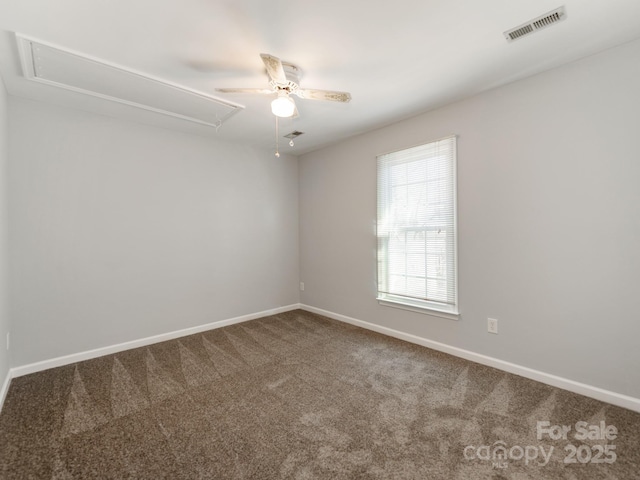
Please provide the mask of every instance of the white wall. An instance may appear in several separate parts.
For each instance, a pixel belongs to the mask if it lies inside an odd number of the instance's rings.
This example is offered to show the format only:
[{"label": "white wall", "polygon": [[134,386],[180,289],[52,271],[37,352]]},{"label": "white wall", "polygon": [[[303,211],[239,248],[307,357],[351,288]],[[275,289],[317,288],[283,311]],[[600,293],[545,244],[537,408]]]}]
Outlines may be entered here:
[{"label": "white wall", "polygon": [[7,209],[8,197],[7,189],[8,185],[7,179],[9,143],[7,95],[3,81],[0,76],[0,405],[1,403],[2,385],[7,377],[10,366],[9,352],[6,348],[6,336],[10,330],[8,300],[7,266],[8,252],[8,237],[7,233],[8,223]]},{"label": "white wall", "polygon": [[[640,169],[640,40],[566,66],[488,92],[460,102],[304,156],[300,160],[300,203],[301,281],[305,281],[302,303],[620,393],[640,397]],[[452,133],[458,134],[459,281],[461,320],[453,321],[377,305],[375,298],[376,273],[374,227],[375,213],[376,155],[437,139]],[[487,316],[499,319],[499,336],[487,334]]]},{"label": "white wall", "polygon": [[298,302],[298,174],[296,158],[280,157],[239,146],[22,99],[10,97],[10,223],[13,365],[17,366],[265,310]]}]

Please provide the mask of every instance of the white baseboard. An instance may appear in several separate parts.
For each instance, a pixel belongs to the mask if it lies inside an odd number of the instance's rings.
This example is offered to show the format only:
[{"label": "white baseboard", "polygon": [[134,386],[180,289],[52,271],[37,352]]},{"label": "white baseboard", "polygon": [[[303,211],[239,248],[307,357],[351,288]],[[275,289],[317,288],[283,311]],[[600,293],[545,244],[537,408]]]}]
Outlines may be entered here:
[{"label": "white baseboard", "polygon": [[511,373],[543,383],[638,412],[640,412],[640,399],[571,380],[491,357],[400,331],[311,306],[302,304],[301,309],[393,337],[478,363]]},{"label": "white baseboard", "polygon": [[4,401],[6,397],[12,377],[12,371],[9,369],[3,382],[2,386],[0,390],[0,411],[4,403]]},{"label": "white baseboard", "polygon": [[59,357],[12,368],[8,375],[8,379],[5,383],[8,389],[9,379],[48,369],[66,365],[144,346],[190,335],[263,317],[301,308],[299,303],[254,313],[219,321],[135,340],[82,352]]},{"label": "white baseboard", "polygon": [[501,370],[618,406],[640,412],[640,399],[599,388],[519,365],[400,331],[304,304],[292,304],[287,306],[232,318],[194,327],[171,332],[64,356],[13,368],[9,370],[0,390],[0,410],[4,402],[11,379],[17,377],[114,353],[194,334],[296,309],[301,309],[403,340]]}]

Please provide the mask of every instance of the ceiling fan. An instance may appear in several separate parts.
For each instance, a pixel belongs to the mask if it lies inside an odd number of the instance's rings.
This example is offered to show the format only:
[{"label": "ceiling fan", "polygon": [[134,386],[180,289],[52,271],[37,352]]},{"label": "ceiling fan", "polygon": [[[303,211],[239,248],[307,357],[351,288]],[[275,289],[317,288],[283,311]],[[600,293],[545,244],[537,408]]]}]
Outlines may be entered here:
[{"label": "ceiling fan", "polygon": [[301,89],[298,84],[302,73],[297,66],[286,62],[282,62],[279,58],[268,54],[260,54],[265,65],[271,89],[235,88],[217,88],[216,91],[227,93],[255,94],[270,95],[277,94],[271,105],[273,114],[279,117],[288,117],[297,116],[297,109],[291,94],[303,99],[324,100],[348,103],[351,99],[351,94],[346,92],[309,89]]}]

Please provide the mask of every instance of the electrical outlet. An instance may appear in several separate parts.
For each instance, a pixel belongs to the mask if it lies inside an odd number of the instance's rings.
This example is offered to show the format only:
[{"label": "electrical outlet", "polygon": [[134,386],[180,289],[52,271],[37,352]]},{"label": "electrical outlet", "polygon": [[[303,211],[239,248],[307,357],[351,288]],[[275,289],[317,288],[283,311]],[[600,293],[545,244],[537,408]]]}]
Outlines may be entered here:
[{"label": "electrical outlet", "polygon": [[304,282],[300,282],[300,291],[304,291],[305,289],[305,287]]},{"label": "electrical outlet", "polygon": [[489,333],[498,334],[498,319],[488,318],[488,322],[487,327]]}]

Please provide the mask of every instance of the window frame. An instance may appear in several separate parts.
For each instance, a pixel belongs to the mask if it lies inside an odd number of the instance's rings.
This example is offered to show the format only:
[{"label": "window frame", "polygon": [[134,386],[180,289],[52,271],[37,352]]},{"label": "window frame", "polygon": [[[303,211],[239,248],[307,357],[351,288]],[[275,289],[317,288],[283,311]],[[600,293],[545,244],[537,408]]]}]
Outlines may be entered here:
[{"label": "window frame", "polygon": [[[458,231],[457,190],[457,135],[451,135],[391,152],[376,155],[376,290],[376,298],[379,304],[383,306],[398,308],[424,314],[455,320],[460,318],[458,295]],[[417,147],[425,147],[431,144],[450,139],[452,140],[452,155],[451,167],[452,185],[451,198],[453,213],[453,242],[444,242],[451,247],[447,247],[447,258],[451,258],[453,262],[453,287],[454,295],[453,304],[422,299],[380,291],[380,276],[383,269],[389,274],[389,262],[384,262],[381,258],[380,243],[382,238],[386,238],[386,244],[388,244],[390,236],[383,237],[379,234],[380,226],[380,179],[381,173],[380,158],[388,155],[399,154]],[[433,225],[428,226],[410,226],[402,228],[405,232],[414,231],[426,231],[437,228]],[[409,162],[398,159],[397,164]],[[427,279],[426,264],[425,264],[424,278]],[[390,187],[385,191],[390,194]],[[390,203],[385,201],[386,206]],[[427,177],[426,182],[430,181]]]}]

